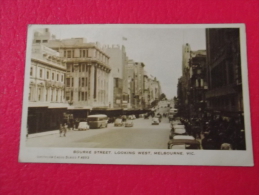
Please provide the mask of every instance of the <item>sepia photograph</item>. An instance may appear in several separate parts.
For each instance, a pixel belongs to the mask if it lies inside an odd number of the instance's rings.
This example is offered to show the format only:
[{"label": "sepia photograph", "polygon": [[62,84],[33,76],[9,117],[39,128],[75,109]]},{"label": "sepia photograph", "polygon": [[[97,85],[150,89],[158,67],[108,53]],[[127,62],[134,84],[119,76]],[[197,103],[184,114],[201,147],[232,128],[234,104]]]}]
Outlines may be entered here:
[{"label": "sepia photograph", "polygon": [[113,25],[109,24],[101,25],[29,25],[28,29],[23,107],[19,161],[24,162],[101,164],[136,164],[159,165],[207,165],[230,166],[253,166],[253,162],[250,115],[247,69],[245,26],[241,24],[163,25]]}]

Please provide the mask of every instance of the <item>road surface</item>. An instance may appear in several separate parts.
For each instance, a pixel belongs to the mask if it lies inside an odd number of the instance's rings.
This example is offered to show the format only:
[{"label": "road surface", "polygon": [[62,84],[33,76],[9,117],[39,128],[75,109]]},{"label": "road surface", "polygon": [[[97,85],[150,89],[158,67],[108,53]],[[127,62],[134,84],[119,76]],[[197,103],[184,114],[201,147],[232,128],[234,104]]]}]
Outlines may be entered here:
[{"label": "road surface", "polygon": [[29,147],[62,147],[85,148],[113,148],[136,149],[167,149],[167,142],[169,141],[170,125],[167,118],[163,118],[161,123],[158,125],[151,125],[153,119],[146,119],[140,118],[134,120],[134,127],[114,127],[114,124],[109,124],[107,128],[99,129],[92,129],[85,131],[68,131],[66,137],[60,137],[59,134],[49,135],[39,137],[29,138],[27,139],[26,144]]}]

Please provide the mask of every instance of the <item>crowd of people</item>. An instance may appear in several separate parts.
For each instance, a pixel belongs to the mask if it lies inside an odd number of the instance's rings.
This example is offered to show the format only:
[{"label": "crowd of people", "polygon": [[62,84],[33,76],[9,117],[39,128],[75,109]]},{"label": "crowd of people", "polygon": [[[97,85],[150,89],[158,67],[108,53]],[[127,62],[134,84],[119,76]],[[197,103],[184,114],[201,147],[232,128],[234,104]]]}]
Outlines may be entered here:
[{"label": "crowd of people", "polygon": [[197,139],[201,139],[201,144],[203,149],[212,150],[246,150],[245,137],[244,123],[241,117],[224,118],[218,115],[216,116],[211,116],[210,118],[206,117],[200,118],[193,118],[189,119],[181,118],[181,122],[185,125],[187,133],[194,136]]}]

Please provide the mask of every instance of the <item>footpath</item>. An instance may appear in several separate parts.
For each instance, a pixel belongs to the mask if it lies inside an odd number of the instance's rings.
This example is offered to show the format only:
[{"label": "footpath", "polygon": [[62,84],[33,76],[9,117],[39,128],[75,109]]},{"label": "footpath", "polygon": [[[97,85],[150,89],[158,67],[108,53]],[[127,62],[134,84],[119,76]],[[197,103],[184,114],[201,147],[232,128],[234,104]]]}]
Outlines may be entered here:
[{"label": "footpath", "polygon": [[28,134],[27,138],[31,138],[44,136],[56,134],[59,134],[60,131],[58,130],[54,130],[52,131],[42,132],[38,133]]}]

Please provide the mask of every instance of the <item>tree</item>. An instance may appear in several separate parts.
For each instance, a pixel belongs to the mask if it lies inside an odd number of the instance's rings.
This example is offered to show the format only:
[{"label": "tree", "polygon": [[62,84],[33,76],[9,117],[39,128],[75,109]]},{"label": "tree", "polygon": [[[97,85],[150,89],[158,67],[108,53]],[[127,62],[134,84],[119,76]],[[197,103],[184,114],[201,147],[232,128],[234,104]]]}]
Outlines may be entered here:
[{"label": "tree", "polygon": [[167,100],[166,96],[163,92],[160,96],[159,100],[161,101],[162,100]]},{"label": "tree", "polygon": [[155,100],[151,102],[151,107],[153,107],[157,106],[158,102],[158,100]]}]

